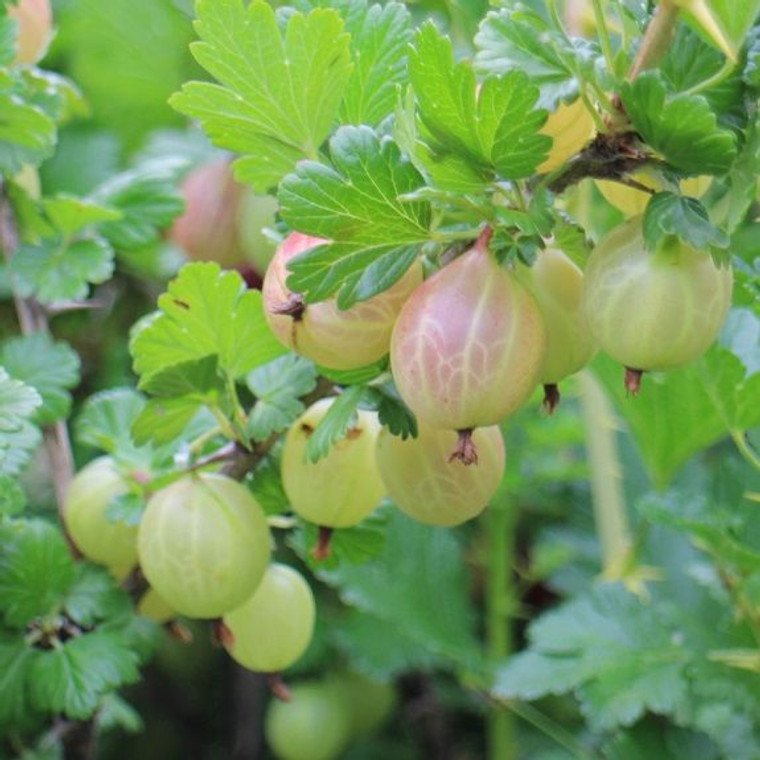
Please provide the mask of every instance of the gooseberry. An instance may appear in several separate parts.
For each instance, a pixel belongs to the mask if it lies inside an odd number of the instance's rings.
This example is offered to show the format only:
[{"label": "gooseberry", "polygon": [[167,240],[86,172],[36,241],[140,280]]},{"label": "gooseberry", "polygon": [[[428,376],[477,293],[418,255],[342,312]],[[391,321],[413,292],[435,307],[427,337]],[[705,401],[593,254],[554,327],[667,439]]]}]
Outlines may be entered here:
[{"label": "gooseberry", "polygon": [[129,492],[128,483],[119,471],[113,459],[108,456],[102,456],[90,462],[77,473],[70,484],[65,501],[63,512],[66,528],[77,547],[85,557],[114,570],[126,573],[137,561],[137,538],[138,526],[121,521],[112,521],[107,514],[108,508],[116,497]]},{"label": "gooseberry", "polygon": [[52,36],[52,28],[53,20],[50,0],[20,0],[19,5],[8,7],[8,16],[16,21],[18,25],[18,33],[15,63],[24,64],[34,64],[43,57],[46,52]]},{"label": "gooseberry", "polygon": [[234,180],[230,162],[227,158],[221,158],[201,165],[190,172],[182,182],[181,189],[186,203],[184,214],[176,220],[169,234],[169,238],[182,249],[192,261],[215,261],[227,268],[239,266],[245,262],[245,253],[240,233],[238,215],[245,189]]},{"label": "gooseberry", "polygon": [[553,145],[547,157],[537,169],[537,173],[547,173],[556,169],[584,148],[593,136],[595,125],[592,117],[582,100],[578,98],[570,104],[560,103],[557,109],[550,114],[540,133],[553,138]]},{"label": "gooseberry", "polygon": [[376,732],[390,716],[396,704],[396,692],[391,684],[374,680],[355,672],[343,672],[329,679],[329,683],[339,690],[345,706],[345,710],[349,713],[351,734],[357,737],[370,735]]},{"label": "gooseberry", "polygon": [[270,534],[263,511],[247,488],[229,478],[215,473],[202,473],[185,476],[153,495],[142,518],[138,535],[138,549],[141,568],[146,578],[168,605],[182,615],[201,618],[217,618],[239,606],[254,592],[264,575],[270,556]]},{"label": "gooseberry", "polygon": [[498,427],[494,426],[475,429],[472,436],[478,455],[478,467],[468,467],[460,461],[451,459],[450,455],[457,442],[457,435],[454,431],[436,429],[420,424],[417,438],[403,439],[393,435],[385,428],[380,433],[377,446],[377,460],[380,473],[389,495],[399,509],[420,522],[432,525],[454,526],[473,518],[482,512],[496,491],[504,473],[506,456],[502,436]]},{"label": "gooseberry", "polygon": [[604,351],[627,368],[627,387],[635,394],[642,372],[672,369],[697,359],[713,342],[721,328],[731,303],[732,273],[730,267],[718,267],[708,253],[695,250],[674,236],[665,237],[654,252],[647,252],[644,239],[642,217],[638,216],[628,220],[614,229],[599,242],[589,258],[585,276],[583,300],[591,331]]},{"label": "gooseberry", "polygon": [[548,344],[541,377],[545,390],[545,404],[551,412],[560,399],[557,384],[564,378],[576,372],[590,362],[596,352],[596,345],[588,325],[585,311],[582,306],[583,273],[561,250],[549,248],[539,252],[533,266],[518,265],[516,273],[521,282],[528,288],[538,303],[547,331]]},{"label": "gooseberry", "polygon": [[357,410],[357,420],[345,437],[332,446],[327,455],[316,462],[307,462],[306,449],[310,437],[335,400],[328,398],[317,401],[293,424],[287,433],[283,451],[281,469],[284,489],[294,511],[307,521],[329,528],[343,528],[358,524],[373,511],[386,493],[375,462],[375,447],[380,427],[376,413],[362,410]]},{"label": "gooseberry", "polygon": [[299,573],[286,565],[272,563],[254,593],[239,607],[224,615],[223,620],[229,634],[225,642],[230,655],[239,663],[245,667],[258,672],[275,673],[283,670],[297,661],[305,651],[312,637],[315,619],[315,601],[309,585]]},{"label": "gooseberry", "polygon": [[402,308],[392,335],[391,361],[394,378],[401,396],[422,423],[432,427],[461,431],[460,446],[456,453],[466,462],[475,462],[476,454],[468,444],[468,433],[475,427],[496,424],[518,408],[528,399],[539,382],[547,345],[546,331],[538,305],[528,291],[507,268],[501,266],[488,249],[489,234],[484,234],[471,250],[446,266],[418,287]]},{"label": "gooseberry", "polygon": [[326,367],[341,370],[355,369],[376,362],[388,353],[392,329],[399,311],[406,299],[422,280],[422,265],[416,261],[399,281],[385,291],[346,310],[339,309],[334,298],[314,304],[305,304],[300,296],[290,290],[285,283],[289,273],[286,265],[294,256],[327,241],[292,232],[279,248],[266,273],[263,290],[267,319],[273,331],[281,342],[298,353]]}]

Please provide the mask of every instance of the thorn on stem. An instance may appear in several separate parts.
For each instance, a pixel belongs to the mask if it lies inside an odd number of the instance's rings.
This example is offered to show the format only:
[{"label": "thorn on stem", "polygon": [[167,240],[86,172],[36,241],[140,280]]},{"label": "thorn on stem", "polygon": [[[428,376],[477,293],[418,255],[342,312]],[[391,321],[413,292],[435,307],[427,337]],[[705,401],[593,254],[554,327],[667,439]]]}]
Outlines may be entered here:
[{"label": "thorn on stem", "polygon": [[638,396],[640,390],[642,377],[644,373],[644,370],[634,369],[626,366],[625,371],[625,376],[624,383],[626,391],[635,397]]},{"label": "thorn on stem", "polygon": [[543,385],[544,392],[543,409],[548,415],[552,415],[560,403],[561,395],[557,384],[552,383]]},{"label": "thorn on stem", "polygon": [[473,428],[458,430],[458,439],[456,447],[447,461],[451,462],[457,460],[468,466],[473,464],[477,464],[478,460],[477,450],[474,442],[472,438]]},{"label": "thorn on stem", "polygon": [[273,673],[267,675],[267,682],[272,695],[277,699],[284,702],[290,702],[292,698],[291,691],[283,679],[281,673]]},{"label": "thorn on stem", "polygon": [[312,558],[319,562],[323,561],[330,557],[332,552],[331,547],[331,541],[333,532],[333,528],[323,526],[319,526],[318,533],[317,542],[311,553]]}]

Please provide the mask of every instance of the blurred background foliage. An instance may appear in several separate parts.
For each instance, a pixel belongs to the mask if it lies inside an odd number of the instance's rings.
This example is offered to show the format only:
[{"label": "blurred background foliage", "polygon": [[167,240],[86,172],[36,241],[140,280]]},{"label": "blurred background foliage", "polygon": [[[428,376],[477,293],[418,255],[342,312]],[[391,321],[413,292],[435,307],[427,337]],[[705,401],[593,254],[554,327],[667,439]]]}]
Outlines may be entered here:
[{"label": "blurred background foliage", "polygon": [[[538,400],[507,423],[508,471],[499,499],[486,518],[453,531],[420,526],[387,507],[354,543],[372,557],[369,563],[315,569],[320,623],[313,644],[289,680],[322,679],[346,668],[395,685],[397,705],[383,727],[353,743],[345,760],[465,760],[485,757],[490,663],[481,646],[487,624],[488,548],[496,530],[514,529],[517,548],[505,611],[517,619],[516,648],[525,645],[527,623],[562,600],[585,594],[601,573],[603,563],[591,499],[583,403],[588,391],[584,380],[568,383],[560,409],[551,419],[538,414]],[[593,373],[615,402],[613,438],[619,449],[632,543],[628,565],[616,580],[681,611],[685,625],[712,631],[760,609],[760,512],[743,495],[760,493],[760,474],[739,455],[728,434],[735,427],[716,398],[737,384],[708,372],[728,351],[745,358],[745,370],[758,361],[757,302],[748,297],[746,312],[733,315],[721,342],[698,366],[672,373],[666,380],[647,378],[647,390],[632,409],[608,360],[598,358]],[[219,154],[165,102],[187,80],[204,76],[187,49],[193,38],[191,0],[55,0],[57,35],[43,66],[70,75],[83,91],[90,112],[62,129],[58,151],[41,169],[42,191],[86,193],[122,170],[155,159],[176,161],[178,175]],[[207,625],[191,625],[192,644],[165,635],[142,683],[125,691],[126,703],[113,706],[112,729],[103,733],[102,758],[152,760],[260,757],[261,719],[269,695],[261,677],[242,671],[212,642]],[[741,747],[735,757],[750,757],[756,727],[683,718],[684,729],[652,718],[591,726],[584,717],[590,705],[613,710],[611,693],[629,687],[637,670],[598,676],[610,692],[583,700],[549,695],[533,705],[514,703],[521,755],[532,760],[602,757],[618,760],[716,757],[722,735],[724,752],[732,730]],[[57,317],[55,332],[74,346],[83,360],[83,381],[74,398],[76,410],[93,392],[134,383],[127,346],[130,326],[153,308],[157,296],[185,258],[181,251],[165,241],[118,263],[117,277],[96,292],[105,308]],[[433,16],[464,52],[488,6],[484,0],[408,2],[418,20]],[[251,223],[253,241],[244,274],[255,283],[273,246],[258,230],[271,219],[271,201],[253,199],[249,208],[267,207],[260,220]],[[593,204],[598,235],[621,219],[594,188],[581,188],[568,206]],[[38,504],[52,508],[52,496],[40,463],[25,476]],[[279,558],[309,566],[301,536],[279,546]],[[718,582],[727,571],[742,588],[739,608]],[[726,544],[753,556],[740,570],[727,558]],[[16,327],[10,304],[5,301],[0,326],[6,336]],[[748,266],[754,260],[753,229],[742,231]],[[683,404],[697,404],[701,414],[681,415]],[[748,431],[750,443],[760,444],[756,420]],[[80,447],[75,455],[82,464],[93,453]],[[266,493],[278,510],[277,483]],[[711,740],[697,730],[712,727]]]}]

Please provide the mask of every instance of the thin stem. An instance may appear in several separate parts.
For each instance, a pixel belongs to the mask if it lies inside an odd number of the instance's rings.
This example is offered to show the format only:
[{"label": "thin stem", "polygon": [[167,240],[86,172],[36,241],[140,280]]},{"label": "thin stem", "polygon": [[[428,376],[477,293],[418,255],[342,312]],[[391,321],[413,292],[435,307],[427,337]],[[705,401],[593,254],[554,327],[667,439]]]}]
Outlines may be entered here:
[{"label": "thin stem", "polygon": [[608,131],[607,126],[588,95],[586,87],[581,87],[580,90],[579,95],[593,121],[598,132],[605,133]]},{"label": "thin stem", "polygon": [[616,427],[613,408],[604,391],[592,375],[587,371],[580,374],[581,402],[586,430],[587,455],[591,471],[592,502],[597,530],[601,546],[604,574],[611,579],[624,570],[625,559],[629,556],[631,545],[622,481],[621,467],[616,436]]},{"label": "thin stem", "polygon": [[611,39],[607,25],[601,0],[593,0],[593,7],[601,48],[610,74],[614,75],[615,71],[614,64],[614,54],[612,48]]},{"label": "thin stem", "polygon": [[679,8],[670,0],[661,0],[656,12],[645,33],[640,47],[627,77],[629,81],[633,81],[641,72],[656,65],[665,54],[672,40],[679,12]]},{"label": "thin stem", "polygon": [[719,70],[713,75],[683,92],[684,95],[693,95],[701,93],[720,84],[732,74],[736,66],[735,62],[727,59]]},{"label": "thin stem", "polygon": [[751,447],[747,441],[744,431],[736,430],[732,430],[730,434],[737,448],[747,462],[749,462],[755,469],[760,470],[760,456]]},{"label": "thin stem", "polygon": [[[43,430],[44,447],[50,463],[50,475],[55,494],[60,524],[71,553],[76,559],[82,555],[68,533],[63,516],[63,511],[67,492],[74,473],[74,464],[68,430],[65,421],[61,420]],[[49,326],[44,310],[35,299],[21,297],[14,286],[14,279],[12,274],[10,278],[15,307],[21,332],[24,336],[39,332],[49,333]],[[0,184],[0,244],[6,263],[10,264],[20,245],[16,216],[4,185]]]},{"label": "thin stem", "polygon": [[[501,493],[486,513],[489,542],[486,622],[488,656],[493,663],[503,662],[510,655],[513,646],[512,617],[515,607],[515,591],[512,574],[512,569],[515,550],[516,512],[505,493]],[[519,754],[514,721],[509,712],[491,709],[488,718],[488,752],[490,760],[516,760]]]},{"label": "thin stem", "polygon": [[588,750],[568,731],[555,721],[528,703],[511,702],[503,703],[505,707],[523,720],[531,724],[566,750],[578,760],[597,760],[596,756]]}]

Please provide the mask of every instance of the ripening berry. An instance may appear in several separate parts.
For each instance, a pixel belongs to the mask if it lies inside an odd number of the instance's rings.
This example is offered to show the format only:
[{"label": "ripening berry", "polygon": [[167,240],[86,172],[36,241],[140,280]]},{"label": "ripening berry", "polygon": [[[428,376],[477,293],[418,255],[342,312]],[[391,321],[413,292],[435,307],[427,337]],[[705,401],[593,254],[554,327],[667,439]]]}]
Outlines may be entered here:
[{"label": "ripening berry", "polygon": [[52,36],[52,30],[53,20],[50,0],[21,0],[17,5],[8,7],[8,16],[16,21],[18,25],[18,32],[16,58],[14,62],[18,64],[35,64],[43,57],[46,52]]},{"label": "ripening berry", "polygon": [[188,617],[207,618],[219,617],[242,604],[254,592],[264,575],[271,554],[270,536],[264,512],[249,491],[239,483],[218,473],[189,474],[151,496],[139,528],[138,547],[141,568],[150,584],[171,608]]},{"label": "ripening berry", "polygon": [[334,298],[314,304],[304,304],[300,296],[292,292],[285,283],[289,274],[287,263],[298,254],[327,241],[292,232],[279,248],[266,273],[263,288],[263,293],[267,319],[273,331],[281,342],[298,353],[326,367],[341,370],[355,369],[376,362],[388,353],[391,333],[399,311],[410,294],[422,280],[422,267],[420,262],[415,262],[399,281],[387,290],[346,310],[339,309]]},{"label": "ripening berry", "polygon": [[598,243],[589,259],[585,277],[583,300],[590,327],[602,350],[634,373],[672,369],[697,359],[717,337],[731,303],[733,274],[729,267],[717,267],[708,253],[694,250],[674,236],[664,239],[654,253],[645,249],[641,216],[628,220],[614,229]]},{"label": "ripening berry", "polygon": [[579,98],[569,104],[561,103],[555,111],[550,114],[541,132],[553,138],[553,145],[547,157],[536,171],[541,174],[551,172],[559,167],[572,157],[583,149],[593,136],[595,127],[594,121],[582,100]]},{"label": "ripening berry", "polygon": [[310,586],[296,570],[285,565],[275,563],[270,565],[254,594],[239,607],[224,615],[223,622],[228,630],[228,640],[225,645],[230,655],[243,666],[257,672],[276,673],[288,668],[298,660],[305,651],[312,637],[315,620],[315,602]]},{"label": "ripening berry", "polygon": [[419,437],[402,440],[384,428],[378,437],[377,456],[378,467],[389,495],[399,509],[420,522],[432,525],[453,526],[474,518],[484,510],[495,493],[504,473],[506,457],[502,434],[497,426],[478,428],[471,435],[478,454],[478,466],[470,467],[450,456],[457,443],[457,434],[451,430],[441,430],[419,425]]},{"label": "ripening berry", "polygon": [[400,394],[422,423],[431,427],[463,431],[498,423],[528,400],[540,380],[547,344],[546,332],[538,304],[510,270],[499,265],[484,241],[479,241],[473,248],[424,282],[411,296],[402,309],[393,332],[391,348],[392,371]]},{"label": "ripening berry", "polygon": [[79,471],[71,482],[64,505],[64,520],[70,536],[83,555],[93,561],[125,575],[137,561],[137,525],[130,525],[123,521],[112,521],[106,513],[115,498],[128,492],[128,485],[110,456],[102,456],[92,461]]},{"label": "ripening berry", "polygon": [[375,447],[380,427],[376,413],[358,410],[356,423],[342,440],[338,441],[323,458],[314,463],[306,460],[306,449],[309,439],[335,399],[330,398],[317,401],[292,425],[287,434],[283,451],[281,467],[283,486],[294,511],[305,520],[329,528],[343,528],[358,524],[375,509],[386,493],[375,462]]}]

